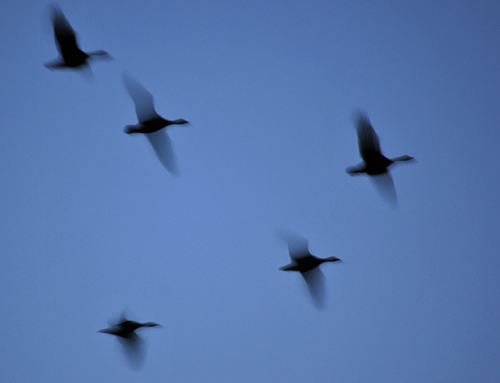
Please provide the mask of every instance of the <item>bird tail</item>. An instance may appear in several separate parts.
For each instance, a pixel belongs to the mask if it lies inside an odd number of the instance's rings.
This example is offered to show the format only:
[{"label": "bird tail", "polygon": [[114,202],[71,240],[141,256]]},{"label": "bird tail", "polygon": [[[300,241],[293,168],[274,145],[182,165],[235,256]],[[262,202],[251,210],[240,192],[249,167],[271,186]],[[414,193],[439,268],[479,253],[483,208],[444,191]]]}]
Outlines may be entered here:
[{"label": "bird tail", "polygon": [[346,172],[351,175],[355,175],[358,174],[363,173],[365,169],[363,164],[358,164],[360,165],[353,166],[346,168]]},{"label": "bird tail", "polygon": [[52,61],[44,63],[44,66],[51,70],[60,68],[64,67],[64,61],[60,60],[61,59],[57,59]]},{"label": "bird tail", "polygon": [[136,133],[140,132],[136,125],[126,125],[124,129],[124,132],[127,134]]}]

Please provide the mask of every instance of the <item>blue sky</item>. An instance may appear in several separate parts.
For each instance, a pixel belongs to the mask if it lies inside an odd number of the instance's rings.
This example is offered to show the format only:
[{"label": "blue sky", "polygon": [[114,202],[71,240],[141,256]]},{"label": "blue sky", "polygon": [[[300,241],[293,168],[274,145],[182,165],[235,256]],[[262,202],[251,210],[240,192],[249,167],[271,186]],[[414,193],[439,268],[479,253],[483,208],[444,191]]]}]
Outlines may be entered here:
[{"label": "blue sky", "polygon": [[[50,71],[42,64],[57,57],[47,3],[23,1],[0,5],[2,58],[0,62],[2,123],[0,134],[1,199],[0,286],[4,334],[0,349],[3,380],[10,382],[160,382],[423,382],[496,382],[500,379],[499,184],[500,58],[499,3],[494,1],[427,1],[416,3],[340,1],[220,2],[173,1],[144,5],[144,1],[110,1],[85,4],[71,0],[58,3],[78,35],[82,50],[105,49],[115,60],[91,63],[95,81],[72,71]],[[400,206],[394,210],[382,200],[367,177],[349,177],[344,169],[360,162],[352,111],[361,108],[367,112],[388,158],[408,153],[419,162],[396,165],[392,171]],[[192,124],[167,128],[180,172],[176,177],[162,167],[145,137],[123,134],[124,125],[137,123],[133,103],[120,79],[124,70],[138,79],[154,95],[157,112],[168,119],[184,118]],[[345,262],[322,265],[327,291],[325,311],[315,309],[299,276],[278,270],[289,261],[286,245],[275,237],[276,229],[292,230],[308,238],[311,252],[320,257],[337,256]],[[141,371],[130,370],[115,339],[98,332],[123,311],[134,320],[159,322],[163,327],[142,330],[148,356]]]}]

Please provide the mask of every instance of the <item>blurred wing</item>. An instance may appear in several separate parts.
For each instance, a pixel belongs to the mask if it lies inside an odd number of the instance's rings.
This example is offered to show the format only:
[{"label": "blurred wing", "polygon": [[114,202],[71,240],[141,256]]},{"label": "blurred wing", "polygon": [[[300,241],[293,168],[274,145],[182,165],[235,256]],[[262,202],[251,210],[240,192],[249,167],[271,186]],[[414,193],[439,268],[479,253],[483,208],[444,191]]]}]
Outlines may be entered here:
[{"label": "blurred wing", "polygon": [[358,137],[358,142],[360,154],[365,162],[369,162],[373,157],[381,154],[380,145],[379,140],[376,133],[373,128],[366,114],[362,113],[359,113],[356,118],[357,118],[356,125]]},{"label": "blurred wing", "polygon": [[76,52],[80,52],[77,42],[75,32],[66,18],[62,11],[58,6],[54,6],[52,19],[53,23],[54,32],[57,44],[58,49],[60,53],[63,57],[65,56],[72,55]]},{"label": "blurred wing", "polygon": [[308,248],[308,240],[305,238],[295,233],[285,232],[279,232],[280,237],[287,243],[288,248],[290,256],[292,260],[297,260],[306,256],[310,255]]},{"label": "blurred wing", "polygon": [[386,173],[370,177],[370,179],[373,183],[374,186],[381,197],[390,205],[394,208],[397,208],[398,204],[398,200],[393,180],[391,175],[388,170]]},{"label": "blurred wing", "polygon": [[174,175],[178,174],[177,164],[176,160],[171,143],[171,141],[164,129],[156,132],[148,134],[146,136],[154,150],[158,158],[167,171],[168,171]]},{"label": "blurred wing", "polygon": [[144,122],[149,120],[155,117],[159,117],[155,110],[154,105],[154,100],[152,94],[136,79],[130,75],[125,72],[122,77],[123,79],[124,85],[129,93],[135,105],[136,112],[139,122]]},{"label": "blurred wing", "polygon": [[318,267],[305,273],[301,273],[307,285],[308,290],[311,298],[315,306],[319,309],[325,309],[325,290],[324,275]]},{"label": "blurred wing", "polygon": [[142,367],[144,360],[144,347],[142,339],[140,339],[138,335],[133,332],[129,338],[118,338],[122,346],[124,354],[130,366],[135,369],[139,369]]}]

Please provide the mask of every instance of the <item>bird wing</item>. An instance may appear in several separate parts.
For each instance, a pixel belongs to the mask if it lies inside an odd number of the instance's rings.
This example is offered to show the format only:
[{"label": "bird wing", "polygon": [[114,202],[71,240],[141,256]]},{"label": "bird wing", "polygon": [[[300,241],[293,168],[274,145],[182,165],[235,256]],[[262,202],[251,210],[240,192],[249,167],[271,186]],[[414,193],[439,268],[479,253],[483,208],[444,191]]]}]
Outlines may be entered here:
[{"label": "bird wing", "polygon": [[308,248],[308,240],[305,238],[295,233],[280,233],[281,237],[284,239],[287,244],[290,256],[291,259],[296,262],[299,262],[301,259],[310,255]]},{"label": "bird wing", "polygon": [[53,6],[53,14],[52,18],[55,37],[57,43],[57,47],[60,53],[63,57],[73,55],[76,53],[82,52],[81,51],[78,46],[75,32],[71,26],[69,22],[62,11],[58,6]]},{"label": "bird wing", "polygon": [[137,334],[133,333],[127,338],[118,338],[122,346],[123,351],[126,358],[130,366],[135,369],[139,369],[143,366],[145,356],[144,351],[144,342]]},{"label": "bird wing", "polygon": [[148,134],[146,136],[154,150],[158,158],[167,171],[168,171],[174,175],[178,174],[177,164],[170,139],[164,129],[156,132]]},{"label": "bird wing", "polygon": [[315,268],[315,269],[302,273],[301,274],[305,281],[310,294],[310,296],[315,306],[319,309],[325,309],[325,288],[324,275],[319,268]]},{"label": "bird wing", "polygon": [[369,177],[375,187],[380,196],[390,205],[394,208],[397,208],[398,204],[397,194],[393,180],[391,175],[389,171],[386,173]]},{"label": "bird wing", "polygon": [[132,99],[135,105],[136,112],[139,122],[144,122],[156,117],[159,117],[154,107],[154,102],[153,95],[136,79],[130,75],[125,72],[122,76],[124,84]]},{"label": "bird wing", "polygon": [[364,161],[368,162],[374,158],[372,157],[377,157],[381,155],[380,143],[378,137],[369,120],[367,115],[363,113],[359,113],[356,118],[357,118],[356,125],[358,138],[358,142],[360,154]]},{"label": "bird wing", "polygon": [[107,322],[109,326],[116,327],[121,325],[119,324],[126,322],[127,320],[125,313],[126,313],[125,308],[120,314],[119,316],[113,316],[109,318],[108,318]]}]

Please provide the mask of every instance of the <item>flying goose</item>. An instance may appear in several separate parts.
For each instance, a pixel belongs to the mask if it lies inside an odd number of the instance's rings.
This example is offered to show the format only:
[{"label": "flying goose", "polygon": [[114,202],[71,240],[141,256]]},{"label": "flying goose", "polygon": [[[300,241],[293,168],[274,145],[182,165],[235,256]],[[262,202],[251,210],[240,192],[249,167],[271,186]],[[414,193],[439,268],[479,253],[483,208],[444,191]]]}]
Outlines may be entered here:
[{"label": "flying goose", "polygon": [[281,267],[280,269],[286,271],[298,271],[304,279],[314,304],[320,309],[324,308],[324,276],[319,267],[322,263],[342,261],[341,259],[333,256],[325,258],[320,258],[311,254],[308,248],[308,240],[301,236],[296,234],[286,233],[287,234],[282,233],[281,236],[284,239],[288,246],[289,254],[291,259],[291,263]]},{"label": "flying goose", "polygon": [[100,50],[89,52],[85,52],[80,49],[77,42],[76,34],[61,9],[56,5],[54,5],[52,11],[52,20],[56,45],[61,57],[53,61],[43,64],[50,69],[73,68],[79,68],[88,66],[88,59],[95,56],[100,56],[106,58],[111,58],[107,52]]},{"label": "flying goose", "polygon": [[369,175],[380,175],[388,172],[388,167],[395,162],[412,160],[415,158],[405,155],[390,159],[384,156],[381,152],[379,140],[366,114],[362,113],[358,113],[356,117],[356,125],[358,138],[359,152],[364,162],[355,166],[346,168],[346,172],[351,175],[361,173],[365,173]]},{"label": "flying goose", "polygon": [[143,343],[142,339],[137,335],[136,330],[143,327],[151,327],[162,326],[154,322],[148,322],[142,323],[126,319],[123,313],[122,313],[120,321],[111,327],[97,331],[99,332],[113,335],[117,337],[123,347],[123,350],[132,367],[136,368],[140,368],[144,360]]},{"label": "flying goose", "polygon": [[393,164],[397,162],[410,161],[415,159],[411,156],[405,155],[389,159],[382,154],[378,137],[369,120],[367,115],[362,112],[357,112],[355,116],[359,150],[363,162],[355,166],[347,167],[346,172],[351,175],[365,174],[369,175],[380,195],[388,202],[395,207],[397,207],[397,197],[393,180],[388,168]]},{"label": "flying goose", "polygon": [[165,119],[158,114],[155,109],[153,96],[139,81],[126,73],[125,72],[122,76],[124,84],[132,99],[135,105],[136,112],[139,123],[135,125],[127,125],[124,130],[126,134],[137,133],[141,133],[148,134],[156,132],[167,126],[174,124],[186,124],[189,122],[183,119],[169,120]]}]

